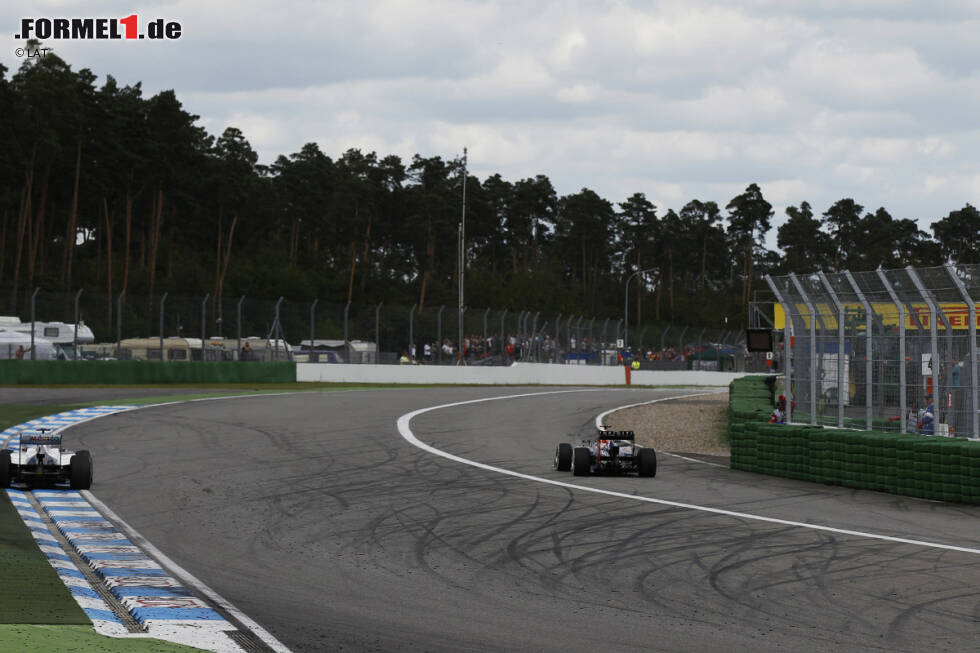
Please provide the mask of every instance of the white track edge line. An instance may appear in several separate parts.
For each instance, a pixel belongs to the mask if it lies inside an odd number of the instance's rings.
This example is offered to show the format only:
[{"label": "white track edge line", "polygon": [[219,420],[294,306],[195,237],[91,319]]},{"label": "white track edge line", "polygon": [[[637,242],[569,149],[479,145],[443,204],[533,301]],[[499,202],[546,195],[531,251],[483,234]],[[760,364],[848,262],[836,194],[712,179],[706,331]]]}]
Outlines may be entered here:
[{"label": "white track edge line", "polygon": [[444,404],[416,410],[398,417],[397,427],[401,436],[413,446],[443,458],[485,470],[545,484],[626,499],[722,515],[741,519],[745,519],[857,537],[973,554],[980,554],[980,549],[911,539],[781,519],[709,507],[629,494],[569,483],[526,474],[481,463],[457,456],[431,446],[417,439],[410,427],[411,420],[419,415],[436,410],[489,401],[574,392],[574,390],[511,395]]},{"label": "white track edge line", "polygon": [[227,600],[168,557],[158,549],[131,526],[123,520],[88,490],[83,490],[79,492],[106,516],[123,529],[126,535],[136,544],[147,551],[183,582],[195,588],[230,614],[243,625],[249,629],[268,646],[278,653],[293,653],[270,633]]},{"label": "white track edge line", "polygon": [[[675,397],[657,399],[649,401],[625,405],[610,409],[596,416],[595,421],[596,428],[599,429],[604,418],[611,413],[630,408],[652,404],[670,400],[692,397],[708,396],[728,391],[726,390],[718,390],[711,392],[705,392]],[[658,455],[666,455],[694,463],[718,467],[728,469],[725,465],[697,459],[670,452],[658,451]]]}]

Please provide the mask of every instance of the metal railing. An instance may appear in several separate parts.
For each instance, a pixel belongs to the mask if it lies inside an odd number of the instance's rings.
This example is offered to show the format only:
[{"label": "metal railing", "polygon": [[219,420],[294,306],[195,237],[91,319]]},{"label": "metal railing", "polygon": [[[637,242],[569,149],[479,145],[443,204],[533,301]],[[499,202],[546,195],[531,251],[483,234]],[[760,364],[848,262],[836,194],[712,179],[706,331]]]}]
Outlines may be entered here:
[{"label": "metal railing", "polygon": [[744,354],[744,332],[671,324],[632,324],[627,335],[622,318],[553,313],[533,309],[517,311],[492,308],[467,308],[463,313],[464,343],[458,343],[460,313],[442,306],[336,303],[257,299],[241,296],[216,298],[207,293],[193,298],[163,293],[152,298],[120,293],[110,296],[87,289],[68,293],[32,289],[31,301],[36,321],[83,324],[92,330],[94,342],[79,341],[77,332],[62,345],[63,357],[167,360],[291,360],[315,362],[505,365],[516,361],[596,365],[615,365],[637,359],[644,369],[708,369],[765,371],[764,361]]},{"label": "metal railing", "polygon": [[765,277],[778,303],[774,325],[783,332],[776,354],[776,364],[785,373],[790,420],[835,426],[980,437],[977,367],[977,302],[980,297],[980,265],[954,265],[931,268],[884,270]]}]

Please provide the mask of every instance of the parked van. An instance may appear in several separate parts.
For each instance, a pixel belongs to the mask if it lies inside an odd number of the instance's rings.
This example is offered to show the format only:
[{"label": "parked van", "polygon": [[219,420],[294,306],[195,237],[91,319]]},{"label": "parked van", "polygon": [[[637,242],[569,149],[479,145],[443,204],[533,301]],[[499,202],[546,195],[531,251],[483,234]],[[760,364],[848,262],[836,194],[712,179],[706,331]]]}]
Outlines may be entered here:
[{"label": "parked van", "polygon": [[[34,328],[35,342],[39,337],[58,346],[57,358],[74,358],[74,348],[77,336],[77,343],[82,344],[95,343],[94,335],[91,329],[82,322],[78,323],[76,332],[76,325],[59,321],[53,322],[34,321]],[[0,328],[24,334],[30,337],[32,322],[22,322],[18,316],[0,316]]]},{"label": "parked van", "polygon": [[[118,358],[122,360],[146,360],[157,361],[161,360],[160,338],[130,338],[122,340],[119,344],[119,353]],[[202,341],[198,338],[168,337],[163,339],[163,349],[166,361],[181,361],[202,360]]]},{"label": "parked van", "polygon": [[35,337],[33,345],[34,349],[32,357],[31,348],[32,344],[30,335],[0,327],[0,359],[17,359],[20,350],[22,359],[53,360],[60,356],[60,346],[44,338]]},{"label": "parked van", "polygon": [[[256,337],[242,338],[242,350],[240,354],[240,360],[247,361],[261,361],[266,362],[277,361],[294,361],[293,347],[281,339],[268,339]],[[236,345],[238,340],[228,340],[230,344]]]}]

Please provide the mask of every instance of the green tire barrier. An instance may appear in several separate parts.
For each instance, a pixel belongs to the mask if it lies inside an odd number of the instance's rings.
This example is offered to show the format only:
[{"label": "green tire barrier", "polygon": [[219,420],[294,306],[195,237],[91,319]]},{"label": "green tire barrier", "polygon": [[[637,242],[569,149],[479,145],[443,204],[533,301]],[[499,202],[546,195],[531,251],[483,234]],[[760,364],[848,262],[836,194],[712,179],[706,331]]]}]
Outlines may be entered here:
[{"label": "green tire barrier", "polygon": [[980,504],[980,443],[960,439],[885,432],[823,428],[819,426],[768,424],[772,409],[771,396],[764,382],[765,377],[745,377],[731,382],[727,430],[731,448],[730,468],[801,480],[958,503]]},{"label": "green tire barrier", "polygon": [[54,361],[0,360],[0,385],[50,385],[73,384],[101,385],[181,384],[264,383],[296,382],[296,364],[291,362],[159,362],[137,361]]}]

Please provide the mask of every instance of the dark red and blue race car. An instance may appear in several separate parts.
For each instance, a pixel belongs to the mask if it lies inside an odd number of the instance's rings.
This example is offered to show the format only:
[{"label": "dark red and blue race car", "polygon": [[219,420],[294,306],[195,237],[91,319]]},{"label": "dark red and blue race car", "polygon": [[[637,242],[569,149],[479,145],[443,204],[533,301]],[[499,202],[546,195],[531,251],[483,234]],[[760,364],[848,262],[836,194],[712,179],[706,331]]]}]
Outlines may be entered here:
[{"label": "dark red and blue race car", "polygon": [[655,477],[657,469],[657,459],[655,450],[650,447],[643,447],[636,445],[634,431],[616,431],[604,424],[599,429],[595,439],[583,440],[580,446],[574,446],[569,443],[559,443],[556,449],[553,467],[560,471],[570,471],[577,476],[584,476],[592,474],[606,474],[615,475],[636,473],[640,477]]}]

